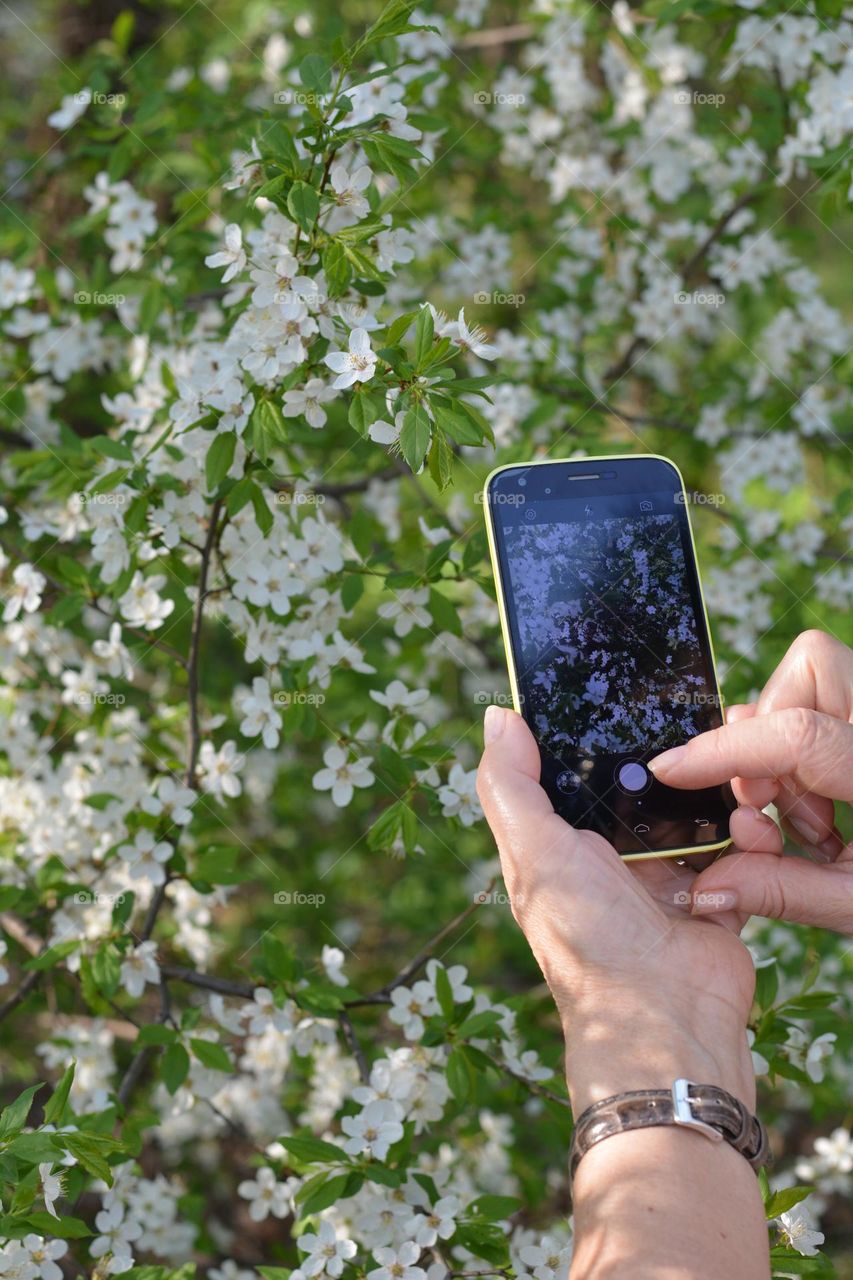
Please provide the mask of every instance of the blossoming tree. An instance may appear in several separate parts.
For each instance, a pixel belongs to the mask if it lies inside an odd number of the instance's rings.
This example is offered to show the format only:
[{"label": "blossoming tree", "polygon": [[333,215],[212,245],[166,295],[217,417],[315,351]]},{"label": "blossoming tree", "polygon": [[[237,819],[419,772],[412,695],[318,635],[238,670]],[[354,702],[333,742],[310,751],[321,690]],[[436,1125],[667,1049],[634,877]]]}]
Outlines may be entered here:
[{"label": "blossoming tree", "polygon": [[[2,20],[13,52],[0,222],[2,509],[1,975],[0,1276],[57,1280],[64,1274],[248,1277],[565,1277],[572,1249],[566,1155],[571,1124],[551,1006],[508,914],[473,786],[482,706],[508,696],[477,494],[495,461],[637,449],[673,455],[688,479],[727,695],[748,697],[798,631],[816,625],[841,634],[852,597],[848,323],[843,312],[853,26],[837,0],[808,3],[541,0],[524,11],[483,1],[290,6],[219,4],[101,7],[51,25],[52,7]],[[749,1036],[779,1159],[765,1190],[775,1269],[781,1274],[830,1275],[822,1239],[841,1261],[853,1156],[844,1103],[850,1079],[849,952],[816,931],[752,926],[758,980]]]}]

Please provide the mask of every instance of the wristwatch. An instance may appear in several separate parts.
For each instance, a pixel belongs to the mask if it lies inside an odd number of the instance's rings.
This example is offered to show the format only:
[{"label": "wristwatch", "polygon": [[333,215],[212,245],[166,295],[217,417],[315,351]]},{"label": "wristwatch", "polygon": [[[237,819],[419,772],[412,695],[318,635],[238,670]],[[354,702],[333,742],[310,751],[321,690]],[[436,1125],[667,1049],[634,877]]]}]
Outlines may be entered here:
[{"label": "wristwatch", "polygon": [[618,1133],[651,1126],[674,1125],[689,1128],[715,1142],[726,1141],[743,1155],[756,1171],[769,1162],[769,1147],[766,1130],[757,1117],[751,1114],[737,1097],[714,1085],[697,1084],[679,1077],[669,1089],[632,1091],[606,1098],[588,1107],[576,1121],[570,1148],[570,1177],[573,1178],[579,1161],[592,1146]]}]

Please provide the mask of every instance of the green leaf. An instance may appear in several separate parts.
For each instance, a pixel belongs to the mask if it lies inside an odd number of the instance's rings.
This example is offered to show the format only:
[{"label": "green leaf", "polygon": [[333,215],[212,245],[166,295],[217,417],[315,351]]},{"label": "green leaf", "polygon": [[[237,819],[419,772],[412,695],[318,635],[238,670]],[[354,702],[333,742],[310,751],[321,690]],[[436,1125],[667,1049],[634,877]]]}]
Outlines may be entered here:
[{"label": "green leaf", "polygon": [[236,434],[232,431],[220,433],[215,436],[206,456],[205,465],[206,480],[208,491],[212,493],[217,489],[227,474],[233,462],[236,448]]},{"label": "green leaf", "polygon": [[366,837],[368,848],[374,851],[390,848],[393,844],[401,828],[404,808],[403,803],[398,801],[386,808],[375,821],[368,832]]},{"label": "green leaf", "polygon": [[765,1214],[768,1219],[775,1218],[788,1211],[795,1205],[801,1202],[813,1193],[815,1187],[807,1186],[794,1186],[776,1192],[765,1202]]},{"label": "green leaf", "polygon": [[491,1034],[497,1031],[501,1028],[500,1014],[493,1010],[480,1010],[464,1020],[458,1029],[458,1036],[465,1038],[481,1038],[484,1032]]},{"label": "green leaf", "polygon": [[141,1027],[138,1034],[136,1044],[141,1045],[170,1045],[174,1043],[178,1033],[172,1028],[163,1024],[155,1023]]},{"label": "green leaf", "polygon": [[119,987],[121,959],[117,949],[113,943],[103,943],[91,957],[91,969],[92,975],[99,989],[107,996],[113,995]]},{"label": "green leaf", "polygon": [[455,1006],[452,988],[445,966],[438,965],[435,972],[435,981],[436,995],[441,1009],[445,1017],[449,1020],[453,1018]]},{"label": "green leaf", "polygon": [[72,1062],[64,1073],[44,1107],[44,1123],[60,1125],[62,1122],[76,1068],[76,1062]]},{"label": "green leaf", "polygon": [[310,233],[318,217],[320,205],[317,193],[313,187],[302,181],[295,181],[292,186],[287,199],[287,208],[293,219],[304,232]]},{"label": "green leaf", "polygon": [[474,1221],[459,1224],[454,1241],[498,1268],[504,1266],[508,1260],[508,1246],[506,1238],[500,1228],[489,1222]]},{"label": "green leaf", "polygon": [[418,315],[415,333],[415,365],[420,368],[433,343],[434,333],[434,323],[431,311],[428,306],[423,306]]},{"label": "green leaf", "polygon": [[196,863],[195,877],[214,885],[237,884],[244,883],[252,874],[246,867],[239,865],[237,858],[238,851],[232,846],[213,846],[199,856]]},{"label": "green leaf", "polygon": [[21,1132],[26,1123],[34,1096],[43,1086],[41,1082],[21,1092],[12,1103],[5,1107],[0,1115],[0,1142],[6,1142]]},{"label": "green leaf", "polygon": [[31,1229],[45,1236],[49,1236],[61,1239],[80,1239],[88,1237],[93,1234],[85,1222],[80,1219],[73,1217],[62,1216],[58,1218],[45,1211],[37,1211],[27,1215],[24,1219]]},{"label": "green leaf", "polygon": [[820,1280],[825,1277],[829,1280],[837,1274],[831,1261],[824,1256],[806,1257],[787,1247],[777,1246],[770,1250],[770,1259],[774,1275],[778,1274],[811,1277]]},{"label": "green leaf", "polygon": [[57,1158],[57,1147],[63,1145],[58,1140],[56,1135],[40,1131],[31,1133],[20,1133],[10,1141],[5,1150],[5,1154],[23,1162],[34,1164],[45,1162],[55,1163]]},{"label": "green leaf", "polygon": [[444,490],[451,481],[453,466],[453,455],[442,429],[435,427],[428,457],[428,468],[432,478],[439,490]]},{"label": "green leaf", "polygon": [[473,1091],[473,1074],[469,1063],[461,1049],[454,1047],[449,1054],[446,1069],[447,1081],[452,1093],[457,1100],[462,1103],[467,1101]]},{"label": "green leaf", "polygon": [[119,461],[134,462],[134,456],[128,445],[122,441],[118,441],[106,436],[92,437],[89,442],[96,451],[103,456]]},{"label": "green leaf", "polygon": [[328,1142],[312,1137],[291,1136],[279,1139],[280,1143],[292,1156],[305,1163],[323,1163],[350,1164],[350,1158],[343,1150]]},{"label": "green leaf", "polygon": [[74,952],[80,945],[79,941],[70,939],[54,945],[41,954],[24,963],[23,969],[40,971],[49,969],[56,965],[63,959]]},{"label": "green leaf", "polygon": [[429,608],[438,631],[445,631],[455,635],[462,635],[462,630],[458,612],[455,606],[442,594],[431,587],[429,597]]},{"label": "green leaf", "polygon": [[778,968],[774,960],[772,964],[763,966],[756,970],[756,986],[754,999],[760,1010],[765,1011],[772,1006],[778,991]]},{"label": "green leaf", "polygon": [[351,612],[364,592],[364,574],[352,573],[346,577],[341,588],[341,602],[345,612]]},{"label": "green leaf", "polygon": [[135,892],[126,889],[116,900],[112,912],[112,920],[114,925],[121,928],[130,919],[135,905]]},{"label": "green leaf", "polygon": [[229,515],[233,517],[246,506],[251,499],[254,482],[250,476],[243,476],[230,490],[226,499],[226,509]]},{"label": "green leaf", "polygon": [[268,534],[273,527],[274,517],[264,493],[257,485],[253,483],[250,493],[256,524],[263,534]]},{"label": "green leaf", "polygon": [[431,424],[424,407],[420,403],[405,413],[400,438],[400,445],[404,457],[414,474],[418,472],[423,462],[430,442]]},{"label": "green leaf", "polygon": [[326,1177],[320,1174],[317,1179],[311,1179],[297,1192],[296,1199],[304,1216],[318,1213],[336,1203],[355,1194],[364,1183],[363,1175],[352,1172]]},{"label": "green leaf", "polygon": [[410,327],[412,323],[419,315],[419,311],[411,311],[400,316],[387,326],[385,338],[385,342],[388,347],[394,347],[398,345]]},{"label": "green leaf", "polygon": [[162,1079],[170,1093],[174,1095],[184,1082],[187,1077],[190,1067],[190,1058],[185,1048],[179,1043],[172,1043],[162,1056],[161,1071]]},{"label": "green leaf", "polygon": [[287,427],[279,406],[270,400],[262,399],[255,404],[250,420],[252,445],[261,461],[266,462],[274,445],[284,443],[287,438]]},{"label": "green leaf", "polygon": [[372,257],[351,245],[345,243],[344,250],[349,261],[352,265],[356,276],[383,283],[383,276],[376,266]]},{"label": "green leaf", "polygon": [[84,1169],[95,1177],[104,1180],[108,1186],[112,1185],[112,1172],[105,1156],[123,1150],[123,1143],[105,1134],[78,1131],[60,1134],[64,1147],[78,1162]]},{"label": "green leaf", "polygon": [[154,330],[164,305],[165,292],[162,285],[159,281],[153,280],[144,289],[141,298],[138,323],[139,329],[146,334]]},{"label": "green leaf", "polygon": [[381,404],[367,392],[360,391],[354,393],[349,405],[348,416],[349,423],[362,437],[367,438],[368,428],[381,416],[382,410]]},{"label": "green leaf", "polygon": [[430,406],[436,422],[443,430],[460,444],[477,446],[483,444],[483,432],[455,404],[451,407],[436,397],[431,397]]},{"label": "green leaf", "polygon": [[467,1207],[466,1215],[480,1216],[495,1221],[510,1217],[523,1207],[522,1202],[514,1197],[486,1194],[472,1201]]},{"label": "green leaf", "polygon": [[329,294],[333,298],[340,297],[346,290],[352,277],[352,268],[344,246],[333,240],[325,249],[322,256],[322,263]]},{"label": "green leaf", "polygon": [[312,90],[321,95],[325,95],[330,91],[332,83],[332,69],[327,60],[319,54],[310,54],[303,59],[299,66],[299,73],[300,79],[307,89]]},{"label": "green leaf", "polygon": [[221,1044],[203,1039],[191,1038],[189,1043],[194,1056],[207,1068],[231,1074],[234,1070],[234,1066],[226,1050]]}]

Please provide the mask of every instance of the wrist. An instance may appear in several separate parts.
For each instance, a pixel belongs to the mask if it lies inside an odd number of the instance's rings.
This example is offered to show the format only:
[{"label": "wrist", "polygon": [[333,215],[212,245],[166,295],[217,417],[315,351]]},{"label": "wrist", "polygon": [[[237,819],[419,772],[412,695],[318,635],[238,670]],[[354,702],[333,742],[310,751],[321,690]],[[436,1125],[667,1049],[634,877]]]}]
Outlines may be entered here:
[{"label": "wrist", "polygon": [[691,1008],[681,1010],[655,1004],[638,996],[627,1008],[612,1000],[596,1002],[595,1011],[577,1007],[562,1018],[566,1045],[566,1078],[575,1117],[596,1101],[631,1090],[669,1088],[676,1078],[685,1077],[696,1083],[716,1085],[740,1099],[751,1113],[755,1108],[755,1077],[743,1023],[727,1010]]}]

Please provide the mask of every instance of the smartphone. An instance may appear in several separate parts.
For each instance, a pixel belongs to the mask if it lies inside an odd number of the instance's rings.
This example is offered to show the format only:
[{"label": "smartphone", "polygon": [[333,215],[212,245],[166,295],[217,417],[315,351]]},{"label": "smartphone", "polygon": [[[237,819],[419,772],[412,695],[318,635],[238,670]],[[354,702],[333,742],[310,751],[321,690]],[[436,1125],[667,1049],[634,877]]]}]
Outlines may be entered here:
[{"label": "smartphone", "polygon": [[736,805],[729,784],[696,791],[671,789],[655,779],[646,763],[657,754],[723,723],[723,711],[682,476],[673,462],[658,455],[628,455],[502,466],[487,477],[484,505],[514,706],[530,726],[541,751],[541,782],[557,812],[573,826],[597,831],[628,859],[706,853],[729,844],[729,817]]}]

